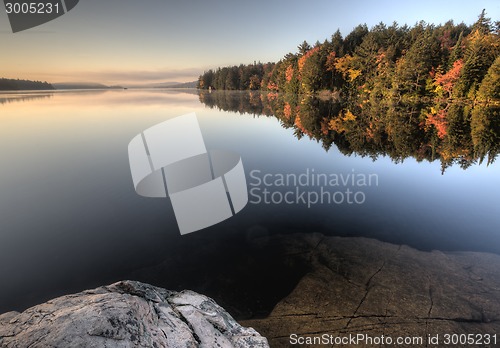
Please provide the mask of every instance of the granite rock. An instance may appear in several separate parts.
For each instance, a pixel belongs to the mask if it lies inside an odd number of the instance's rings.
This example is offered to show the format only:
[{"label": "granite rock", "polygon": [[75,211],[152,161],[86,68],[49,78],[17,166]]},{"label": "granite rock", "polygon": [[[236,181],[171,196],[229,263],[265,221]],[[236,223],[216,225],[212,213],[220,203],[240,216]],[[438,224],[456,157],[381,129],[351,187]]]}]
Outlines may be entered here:
[{"label": "granite rock", "polygon": [[258,334],[254,329],[242,327],[221,307],[210,298],[191,291],[174,292],[135,281],[122,281],[111,285],[71,295],[63,296],[33,307],[21,313],[11,312],[0,315],[0,347],[30,348],[53,347],[69,348],[76,347],[157,347],[187,347],[236,347],[240,348],[261,347],[269,347],[266,339]]},{"label": "granite rock", "polygon": [[[303,262],[308,264],[310,269],[288,296],[279,301],[267,317],[239,321],[243,325],[252,326],[267,338],[271,347],[288,347],[300,337],[305,344],[326,335],[327,339],[352,335],[366,335],[372,338],[381,337],[422,339],[421,343],[413,346],[432,347],[461,346],[444,344],[446,333],[462,340],[474,334],[475,343],[467,346],[495,347],[500,343],[500,255],[476,252],[421,251],[404,245],[397,245],[366,238],[327,237],[320,234],[295,234],[286,236],[274,236],[261,241],[263,245],[280,246],[282,251],[280,257],[292,264]],[[361,341],[356,345],[345,344],[341,346],[371,347],[375,346],[388,347],[395,344],[371,344],[367,341]],[[312,347],[329,347],[335,345],[306,344],[297,346]],[[439,342],[433,341],[428,337],[439,337]],[[487,335],[496,336],[486,340]]]}]

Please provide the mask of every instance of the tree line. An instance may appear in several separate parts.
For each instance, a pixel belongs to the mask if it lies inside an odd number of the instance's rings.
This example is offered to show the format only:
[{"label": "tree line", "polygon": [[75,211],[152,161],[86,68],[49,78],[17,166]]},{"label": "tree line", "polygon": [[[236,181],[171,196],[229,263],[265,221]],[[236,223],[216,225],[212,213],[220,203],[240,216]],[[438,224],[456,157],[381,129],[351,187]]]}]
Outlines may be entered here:
[{"label": "tree line", "polygon": [[358,104],[372,103],[387,100],[410,102],[426,98],[443,100],[460,99],[487,101],[500,99],[500,22],[490,20],[483,9],[474,25],[456,24],[451,20],[442,25],[436,25],[420,22],[413,26],[381,23],[369,29],[365,24],[357,26],[344,38],[338,29],[330,39],[310,45],[305,41],[299,45],[297,53],[289,53],[276,63],[257,63],[213,69],[204,72],[198,79],[198,89],[248,90],[259,90],[278,93],[313,94],[323,90],[340,92],[343,98]]},{"label": "tree line", "polygon": [[0,89],[5,91],[10,90],[14,91],[21,90],[53,90],[55,89],[50,83],[38,81],[23,80],[17,79],[12,79],[0,78]]}]

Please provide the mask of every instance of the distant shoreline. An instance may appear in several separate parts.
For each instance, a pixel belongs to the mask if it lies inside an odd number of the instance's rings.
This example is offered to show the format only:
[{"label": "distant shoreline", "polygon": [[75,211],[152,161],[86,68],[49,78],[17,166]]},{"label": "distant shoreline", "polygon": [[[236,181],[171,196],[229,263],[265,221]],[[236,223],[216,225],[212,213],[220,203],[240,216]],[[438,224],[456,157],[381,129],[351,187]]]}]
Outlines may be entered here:
[{"label": "distant shoreline", "polygon": [[101,83],[87,82],[67,82],[51,83],[38,81],[2,78],[0,76],[0,92],[15,92],[38,91],[69,90],[101,90],[152,89],[192,89],[197,87],[197,82],[195,81],[182,83],[176,82],[167,82],[155,84],[135,85],[124,86],[118,85],[113,85],[109,86]]},{"label": "distant shoreline", "polygon": [[163,90],[161,89],[168,90],[198,90],[197,88],[185,87],[129,87],[111,88],[76,88],[54,89],[34,89],[12,90],[0,90],[0,94],[5,93],[11,93],[34,92],[52,92],[73,91],[95,91],[118,90]]}]

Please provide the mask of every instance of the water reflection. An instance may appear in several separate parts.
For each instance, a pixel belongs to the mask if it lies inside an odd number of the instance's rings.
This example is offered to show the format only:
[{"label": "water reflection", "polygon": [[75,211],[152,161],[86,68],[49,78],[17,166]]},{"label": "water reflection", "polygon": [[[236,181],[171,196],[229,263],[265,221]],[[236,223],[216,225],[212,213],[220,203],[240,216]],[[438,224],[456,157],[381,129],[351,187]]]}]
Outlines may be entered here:
[{"label": "water reflection", "polygon": [[10,94],[1,94],[0,97],[0,104],[4,104],[16,102],[23,102],[33,100],[50,99],[53,95],[53,93],[34,93],[30,94],[26,93],[14,93]]},{"label": "water reflection", "polygon": [[[448,107],[448,128],[441,127],[439,108],[414,107],[404,117],[387,107],[379,105],[379,118],[361,120],[362,112],[353,105],[348,109],[336,103],[311,98],[307,101],[280,98],[275,95],[219,92],[200,96],[177,90],[124,90],[55,92],[50,98],[1,105],[0,145],[2,162],[0,174],[0,312],[24,308],[56,296],[94,287],[121,279],[137,279],[175,290],[192,289],[213,297],[239,317],[266,316],[278,301],[289,294],[308,271],[309,264],[283,255],[299,255],[286,236],[280,245],[270,239],[277,235],[318,232],[326,236],[362,236],[426,250],[500,252],[498,196],[498,162],[488,168],[473,166],[467,171],[451,167],[445,176],[440,175],[438,158],[446,152],[445,141],[454,146],[447,150],[453,156],[472,156],[469,149],[479,152],[484,143],[485,160],[498,139],[494,137],[495,114],[459,106]],[[317,204],[309,208],[302,204],[250,204],[232,218],[197,233],[180,236],[170,201],[142,198],[134,192],[126,148],[136,134],[158,123],[193,111],[197,113],[205,142],[210,149],[228,149],[242,155],[249,185],[255,181],[250,174],[254,169],[271,174],[282,173],[299,175],[308,169],[327,174],[376,173],[381,185],[366,189],[367,199],[364,204]],[[338,147],[343,153],[378,157],[391,154],[397,162],[421,149],[415,139],[422,142],[433,136],[435,152],[429,146],[418,158],[434,158],[433,164],[405,160],[404,165],[394,165],[383,159],[373,162],[368,158],[348,158],[335,151],[326,152],[313,141],[296,141],[293,132],[299,137],[317,139],[326,149]],[[241,116],[237,112],[270,116],[257,118]],[[421,110],[434,116],[421,123]],[[373,255],[372,250],[360,248],[359,254]],[[366,128],[370,121],[374,123],[369,138]],[[445,138],[435,125],[447,131]],[[363,270],[371,263],[358,263]],[[216,108],[236,112],[220,112]],[[460,115],[452,120],[450,114]]]},{"label": "water reflection", "polygon": [[244,92],[234,92],[218,91],[212,93],[200,92],[199,99],[206,106],[221,110],[277,117],[284,128],[293,128],[295,136],[299,139],[305,136],[320,142],[327,152],[334,144],[345,156],[355,154],[365,157],[370,157],[375,160],[381,156],[388,156],[397,164],[411,157],[419,161],[440,161],[443,174],[448,167],[456,165],[466,169],[475,164],[485,161],[489,164],[493,163],[500,150],[500,106],[472,105],[460,103],[440,105],[418,104],[389,104],[382,101],[378,104],[363,104],[356,101],[340,102],[336,100],[311,96],[281,95],[276,93]]}]

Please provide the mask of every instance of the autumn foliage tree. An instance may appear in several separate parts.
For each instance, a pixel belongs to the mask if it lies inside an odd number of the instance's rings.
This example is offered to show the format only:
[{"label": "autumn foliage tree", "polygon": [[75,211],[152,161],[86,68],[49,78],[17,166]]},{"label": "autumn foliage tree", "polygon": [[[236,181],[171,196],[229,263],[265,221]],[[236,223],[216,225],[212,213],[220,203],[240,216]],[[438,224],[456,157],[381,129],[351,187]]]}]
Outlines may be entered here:
[{"label": "autumn foliage tree", "polygon": [[448,72],[444,73],[440,73],[438,72],[435,74],[434,83],[436,86],[436,90],[435,90],[438,94],[448,98],[452,96],[453,89],[460,76],[463,66],[463,60],[459,59],[453,63],[452,68]]}]

